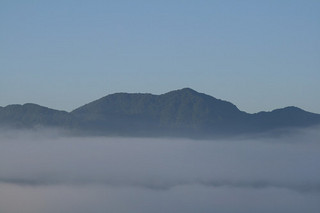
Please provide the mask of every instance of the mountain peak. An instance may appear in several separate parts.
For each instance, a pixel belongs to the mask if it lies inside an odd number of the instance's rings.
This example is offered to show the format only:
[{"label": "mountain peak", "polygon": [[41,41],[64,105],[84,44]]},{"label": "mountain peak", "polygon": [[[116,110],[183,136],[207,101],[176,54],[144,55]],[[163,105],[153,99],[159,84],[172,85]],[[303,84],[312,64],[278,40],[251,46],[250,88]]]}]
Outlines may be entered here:
[{"label": "mountain peak", "polygon": [[184,88],[183,88],[177,91],[186,92],[198,93],[198,92],[188,87]]},{"label": "mountain peak", "polygon": [[183,89],[174,90],[166,93],[163,95],[168,94],[193,94],[191,95],[202,94],[190,88],[181,88]]},{"label": "mountain peak", "polygon": [[280,111],[296,112],[307,112],[302,109],[294,106],[287,106],[289,107],[280,108],[282,109],[277,109],[273,110],[273,112]]}]

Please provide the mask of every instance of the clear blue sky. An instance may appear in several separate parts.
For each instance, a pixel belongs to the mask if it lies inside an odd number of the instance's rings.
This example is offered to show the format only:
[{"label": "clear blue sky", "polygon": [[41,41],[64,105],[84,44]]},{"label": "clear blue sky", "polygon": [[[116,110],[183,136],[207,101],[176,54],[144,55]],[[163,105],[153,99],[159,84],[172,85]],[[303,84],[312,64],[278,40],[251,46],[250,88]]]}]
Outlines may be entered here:
[{"label": "clear blue sky", "polygon": [[160,94],[176,89],[188,87],[231,102],[237,105],[239,109],[249,112],[267,111],[285,106],[294,105],[309,111],[320,113],[320,0],[267,0],[240,1],[223,0],[219,1],[209,0],[163,0],[159,1],[145,0],[112,1],[102,0],[49,0],[0,0],[0,106],[16,103],[21,104],[31,102],[57,109],[70,110],[108,94],[116,92],[138,92]]}]

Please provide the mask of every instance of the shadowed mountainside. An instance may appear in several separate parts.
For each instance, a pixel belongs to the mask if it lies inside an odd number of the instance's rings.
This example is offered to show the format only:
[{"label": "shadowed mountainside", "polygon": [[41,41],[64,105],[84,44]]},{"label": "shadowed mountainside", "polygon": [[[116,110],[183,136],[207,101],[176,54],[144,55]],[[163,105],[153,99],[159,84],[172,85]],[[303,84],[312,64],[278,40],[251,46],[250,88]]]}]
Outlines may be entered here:
[{"label": "shadowed mountainside", "polygon": [[109,95],[80,107],[69,113],[64,111],[59,111],[33,104],[17,105],[10,105],[6,107],[0,107],[0,125],[23,128],[31,128],[37,126],[47,126],[68,129],[78,134],[99,135],[128,136],[160,136],[193,137],[207,137],[229,135],[252,133],[260,133],[273,130],[296,127],[308,127],[314,125],[320,124],[320,115],[308,112],[295,107],[288,107],[268,112],[262,112],[251,114],[241,111],[233,104],[193,90],[188,88],[172,91],[162,95],[118,93]]}]

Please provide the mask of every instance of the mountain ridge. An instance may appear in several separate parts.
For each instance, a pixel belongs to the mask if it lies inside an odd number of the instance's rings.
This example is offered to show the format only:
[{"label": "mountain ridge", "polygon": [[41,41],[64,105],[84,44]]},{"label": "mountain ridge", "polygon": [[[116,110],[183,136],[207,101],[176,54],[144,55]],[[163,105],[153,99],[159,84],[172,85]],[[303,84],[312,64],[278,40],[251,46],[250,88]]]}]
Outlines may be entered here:
[{"label": "mountain ridge", "polygon": [[293,128],[302,128],[320,124],[320,115],[318,114],[305,111],[297,107],[291,106],[273,110],[268,112],[260,112],[251,114],[240,110],[235,105],[230,102],[216,98],[189,88],[183,88],[183,89],[171,91],[160,95],[156,95],[148,93],[118,93],[110,94],[81,106],[69,112],[51,109],[47,107],[29,103],[21,105],[9,105],[5,107],[0,107],[0,125],[21,128],[31,128],[35,126],[55,127],[67,129],[73,132],[84,134],[111,135],[120,136],[143,136],[210,137],[224,135],[229,135],[266,132],[274,129]]}]

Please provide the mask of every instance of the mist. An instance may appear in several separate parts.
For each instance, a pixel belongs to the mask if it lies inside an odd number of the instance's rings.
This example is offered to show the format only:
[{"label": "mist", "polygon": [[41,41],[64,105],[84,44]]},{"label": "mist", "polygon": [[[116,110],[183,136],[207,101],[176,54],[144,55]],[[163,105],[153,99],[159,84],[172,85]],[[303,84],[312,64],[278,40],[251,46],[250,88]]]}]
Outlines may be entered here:
[{"label": "mist", "polygon": [[320,133],[319,128],[315,128],[277,137],[248,137],[214,140],[202,140],[159,138],[69,137],[56,130],[26,131],[0,131],[0,212],[49,213],[57,212],[80,213],[90,212],[94,213],[107,212],[135,212],[139,213],[152,212],[220,212],[225,213],[240,212],[280,212],[301,212],[318,213],[320,209]]}]

